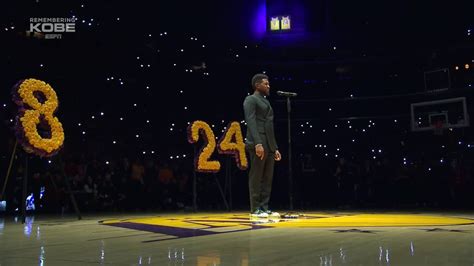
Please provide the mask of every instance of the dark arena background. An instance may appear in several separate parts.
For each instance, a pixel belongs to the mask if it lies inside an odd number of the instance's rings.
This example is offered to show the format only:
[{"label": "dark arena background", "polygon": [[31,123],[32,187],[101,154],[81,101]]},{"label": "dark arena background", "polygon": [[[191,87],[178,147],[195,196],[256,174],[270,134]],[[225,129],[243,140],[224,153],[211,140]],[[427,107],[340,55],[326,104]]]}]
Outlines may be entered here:
[{"label": "dark arena background", "polygon": [[[0,265],[401,265],[474,265],[474,132],[471,126],[474,107],[474,19],[471,2],[283,0],[203,1],[63,1],[27,0],[3,2],[0,12],[1,57],[0,100]],[[280,215],[255,218],[249,206],[249,173],[236,158],[244,152],[229,155],[215,147],[209,160],[220,162],[220,170],[203,171],[198,168],[200,152],[207,153],[206,141],[227,137],[232,121],[246,139],[247,125],[243,107],[244,98],[254,93],[251,80],[256,73],[267,74],[271,89],[268,98],[274,111],[274,131],[283,160],[275,162],[270,207]],[[192,127],[197,120],[208,123],[212,138],[200,131],[201,140],[192,142]],[[27,87],[27,81],[48,83],[50,89],[36,85]],[[58,120],[62,125],[65,141],[58,139]],[[38,115],[38,121],[29,123],[28,114]],[[231,143],[241,143],[237,134],[230,137]],[[290,98],[276,91],[295,93]]]}]

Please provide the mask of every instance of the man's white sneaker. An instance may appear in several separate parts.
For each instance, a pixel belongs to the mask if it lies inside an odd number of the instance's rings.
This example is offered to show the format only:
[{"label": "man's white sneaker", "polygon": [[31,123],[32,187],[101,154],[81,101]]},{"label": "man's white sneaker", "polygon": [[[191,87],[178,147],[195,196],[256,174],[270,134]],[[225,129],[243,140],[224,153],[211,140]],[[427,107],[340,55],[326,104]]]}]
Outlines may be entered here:
[{"label": "man's white sneaker", "polygon": [[261,218],[268,218],[269,216],[269,214],[268,213],[263,211],[259,209],[254,212],[252,213],[251,214],[252,217]]},{"label": "man's white sneaker", "polygon": [[269,216],[274,217],[280,217],[280,214],[278,212],[274,212],[270,210],[263,211],[269,215]]}]

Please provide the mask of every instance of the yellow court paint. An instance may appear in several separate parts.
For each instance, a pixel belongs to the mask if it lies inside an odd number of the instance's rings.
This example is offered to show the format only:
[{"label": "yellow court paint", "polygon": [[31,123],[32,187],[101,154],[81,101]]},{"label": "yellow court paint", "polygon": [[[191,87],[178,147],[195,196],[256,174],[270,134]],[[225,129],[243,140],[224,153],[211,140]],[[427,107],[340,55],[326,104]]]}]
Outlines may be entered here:
[{"label": "yellow court paint", "polygon": [[273,218],[265,219],[251,219],[247,213],[226,213],[214,214],[199,213],[197,214],[172,214],[142,218],[103,221],[103,224],[112,225],[119,223],[136,224],[152,226],[159,226],[175,228],[192,229],[204,229],[214,227],[233,227],[236,229],[248,229],[256,226],[272,228],[306,228],[329,227],[398,227],[421,226],[438,226],[474,224],[473,219],[444,216],[409,214],[384,214],[338,213],[334,214],[320,213],[307,213],[297,219],[277,219]]}]

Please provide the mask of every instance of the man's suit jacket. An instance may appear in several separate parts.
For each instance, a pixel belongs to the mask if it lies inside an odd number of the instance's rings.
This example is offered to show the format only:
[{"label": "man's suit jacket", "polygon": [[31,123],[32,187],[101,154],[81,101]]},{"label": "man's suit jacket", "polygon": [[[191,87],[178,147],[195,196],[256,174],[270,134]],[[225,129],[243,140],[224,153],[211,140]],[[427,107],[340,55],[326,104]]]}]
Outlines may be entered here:
[{"label": "man's suit jacket", "polygon": [[266,151],[275,152],[278,148],[274,132],[273,118],[274,118],[273,110],[268,100],[260,94],[256,93],[246,97],[243,106],[244,108],[245,120],[247,124],[246,142],[247,146],[252,147],[258,144],[262,144]]}]

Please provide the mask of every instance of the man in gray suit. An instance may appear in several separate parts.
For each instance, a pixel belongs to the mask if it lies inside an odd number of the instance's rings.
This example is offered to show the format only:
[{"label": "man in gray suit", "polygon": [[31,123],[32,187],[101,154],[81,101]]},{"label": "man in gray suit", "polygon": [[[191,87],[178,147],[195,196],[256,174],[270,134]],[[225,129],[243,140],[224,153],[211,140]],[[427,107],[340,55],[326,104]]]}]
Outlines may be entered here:
[{"label": "man in gray suit", "polygon": [[256,74],[252,79],[253,94],[246,97],[243,106],[247,125],[246,142],[246,149],[249,154],[250,159],[249,182],[249,187],[251,215],[256,217],[263,218],[269,217],[270,215],[279,216],[278,213],[274,213],[268,209],[271,192],[274,167],[274,161],[281,161],[281,155],[278,149],[275,137],[273,123],[273,110],[269,102],[266,98],[270,92],[270,86],[267,75],[261,74]]}]

